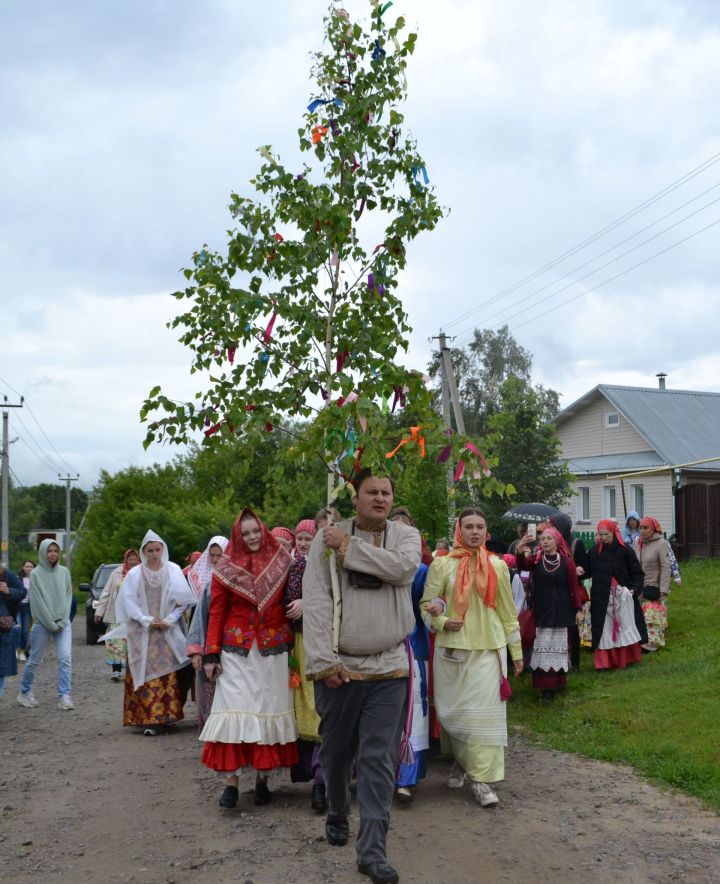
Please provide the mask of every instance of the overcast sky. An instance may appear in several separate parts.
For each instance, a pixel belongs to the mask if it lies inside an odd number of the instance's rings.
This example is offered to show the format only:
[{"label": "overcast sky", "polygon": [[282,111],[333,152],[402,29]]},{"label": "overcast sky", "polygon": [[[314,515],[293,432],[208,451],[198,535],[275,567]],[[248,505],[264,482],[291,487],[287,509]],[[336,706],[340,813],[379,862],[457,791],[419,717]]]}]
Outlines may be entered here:
[{"label": "overcast sky", "polygon": [[[424,368],[440,324],[466,344],[474,326],[496,328],[507,321],[519,342],[533,353],[536,380],[559,390],[565,406],[599,382],[655,386],[655,372],[667,371],[669,388],[718,390],[719,224],[692,236],[720,219],[720,131],[717,124],[720,75],[720,6],[711,0],[556,0],[519,2],[396,0],[388,15],[403,13],[420,36],[410,67],[406,123],[416,138],[441,202],[452,211],[434,233],[416,240],[400,290],[414,328],[410,364]],[[4,0],[0,6],[0,244],[2,315],[0,394],[23,393],[32,409],[11,412],[11,467],[22,484],[56,480],[58,470],[79,470],[83,487],[94,484],[99,471],[167,459],[175,450],[157,447],[144,454],[138,410],[150,387],[159,382],[174,399],[191,398],[190,357],[165,326],[178,304],[169,294],[184,283],[178,271],[205,242],[221,249],[230,220],[226,209],[231,190],[252,195],[248,182],[258,168],[257,146],[270,142],[286,162],[299,157],[296,132],[311,94],[308,52],[321,47],[327,1],[143,0],[103,3],[92,0]],[[694,170],[698,171],[670,192],[551,269],[533,274]],[[365,15],[367,0],[345,0],[351,15]],[[658,258],[652,255],[690,237]]]}]

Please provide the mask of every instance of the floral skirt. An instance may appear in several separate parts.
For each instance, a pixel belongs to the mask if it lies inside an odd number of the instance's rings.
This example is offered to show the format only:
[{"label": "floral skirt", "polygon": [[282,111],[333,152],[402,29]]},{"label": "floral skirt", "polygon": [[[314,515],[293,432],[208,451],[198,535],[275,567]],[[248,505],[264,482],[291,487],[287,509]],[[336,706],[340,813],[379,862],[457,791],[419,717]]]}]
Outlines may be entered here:
[{"label": "floral skirt", "polygon": [[183,709],[186,693],[183,689],[180,672],[175,672],[147,681],[135,691],[130,670],[126,669],[125,681],[123,726],[160,726],[173,723],[184,718]]},{"label": "floral skirt", "polygon": [[665,646],[665,633],[668,623],[666,606],[660,601],[647,601],[642,604],[642,609],[648,632],[648,646],[653,649],[657,649]]},{"label": "floral skirt", "polygon": [[[105,641],[105,663],[112,666],[116,665],[127,666],[127,641],[123,638],[118,638]],[[116,628],[118,624],[107,624],[106,629],[107,633]]]}]

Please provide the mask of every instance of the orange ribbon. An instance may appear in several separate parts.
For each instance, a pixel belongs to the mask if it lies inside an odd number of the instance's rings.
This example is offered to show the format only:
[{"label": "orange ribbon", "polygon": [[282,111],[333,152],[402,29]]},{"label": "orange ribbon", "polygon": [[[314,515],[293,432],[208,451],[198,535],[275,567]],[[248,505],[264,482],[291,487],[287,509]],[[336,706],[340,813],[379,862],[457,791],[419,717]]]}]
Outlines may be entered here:
[{"label": "orange ribbon", "polygon": [[312,128],[312,143],[316,144],[320,143],[324,135],[326,135],[329,128],[319,125]]},{"label": "orange ribbon", "polygon": [[390,459],[395,455],[400,448],[410,442],[415,442],[420,446],[421,456],[425,458],[425,441],[424,436],[419,432],[422,430],[422,426],[412,426],[410,429],[410,436],[401,440],[399,444],[390,452],[386,453],[386,458]]}]

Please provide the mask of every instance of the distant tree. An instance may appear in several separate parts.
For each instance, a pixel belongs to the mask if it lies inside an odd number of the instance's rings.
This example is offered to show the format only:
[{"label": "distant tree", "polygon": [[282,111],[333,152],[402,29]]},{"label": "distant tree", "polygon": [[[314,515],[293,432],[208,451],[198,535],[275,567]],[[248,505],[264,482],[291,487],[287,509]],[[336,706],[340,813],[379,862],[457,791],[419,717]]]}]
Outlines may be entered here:
[{"label": "distant tree", "polygon": [[[517,490],[514,499],[518,502],[540,502],[558,506],[565,502],[570,492],[571,474],[562,460],[560,443],[555,426],[547,421],[546,404],[541,393],[518,377],[508,377],[501,385],[499,391],[499,409],[488,418],[487,449],[499,460],[495,470],[500,481],[513,484]],[[513,525],[503,524],[500,518],[508,503],[491,498],[485,505],[493,534],[512,537]]]},{"label": "distant tree", "polygon": [[[559,397],[556,391],[532,384],[532,355],[515,340],[506,324],[496,331],[475,328],[473,341],[463,348],[452,348],[450,353],[467,433],[483,437],[489,430],[488,419],[501,408],[501,388],[507,379],[513,377],[519,380],[528,388],[532,387],[538,396],[546,419],[553,417],[559,410]],[[436,353],[429,367],[430,374],[437,382],[440,376],[440,358]],[[439,402],[440,392],[438,386],[435,399]]]}]

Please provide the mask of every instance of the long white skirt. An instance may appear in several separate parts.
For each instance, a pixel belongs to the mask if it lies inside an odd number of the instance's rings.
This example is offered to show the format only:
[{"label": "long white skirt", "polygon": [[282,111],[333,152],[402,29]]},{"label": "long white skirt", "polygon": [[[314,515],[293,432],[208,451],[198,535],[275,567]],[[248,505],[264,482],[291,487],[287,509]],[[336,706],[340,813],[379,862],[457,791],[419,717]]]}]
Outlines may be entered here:
[{"label": "long white skirt", "polygon": [[434,657],[434,691],[437,716],[449,739],[454,757],[471,779],[480,782],[496,782],[504,779],[504,748],[507,744],[506,702],[500,699],[500,675],[506,675],[506,650],[466,651],[454,651],[457,661],[447,659],[445,655],[447,649],[436,647]]},{"label": "long white skirt", "polygon": [[212,709],[198,740],[203,742],[240,743],[256,743],[262,745],[286,744],[294,742],[297,738],[289,676],[287,653],[262,657],[254,642],[247,657],[222,650],[221,655],[222,673],[216,683]]}]

